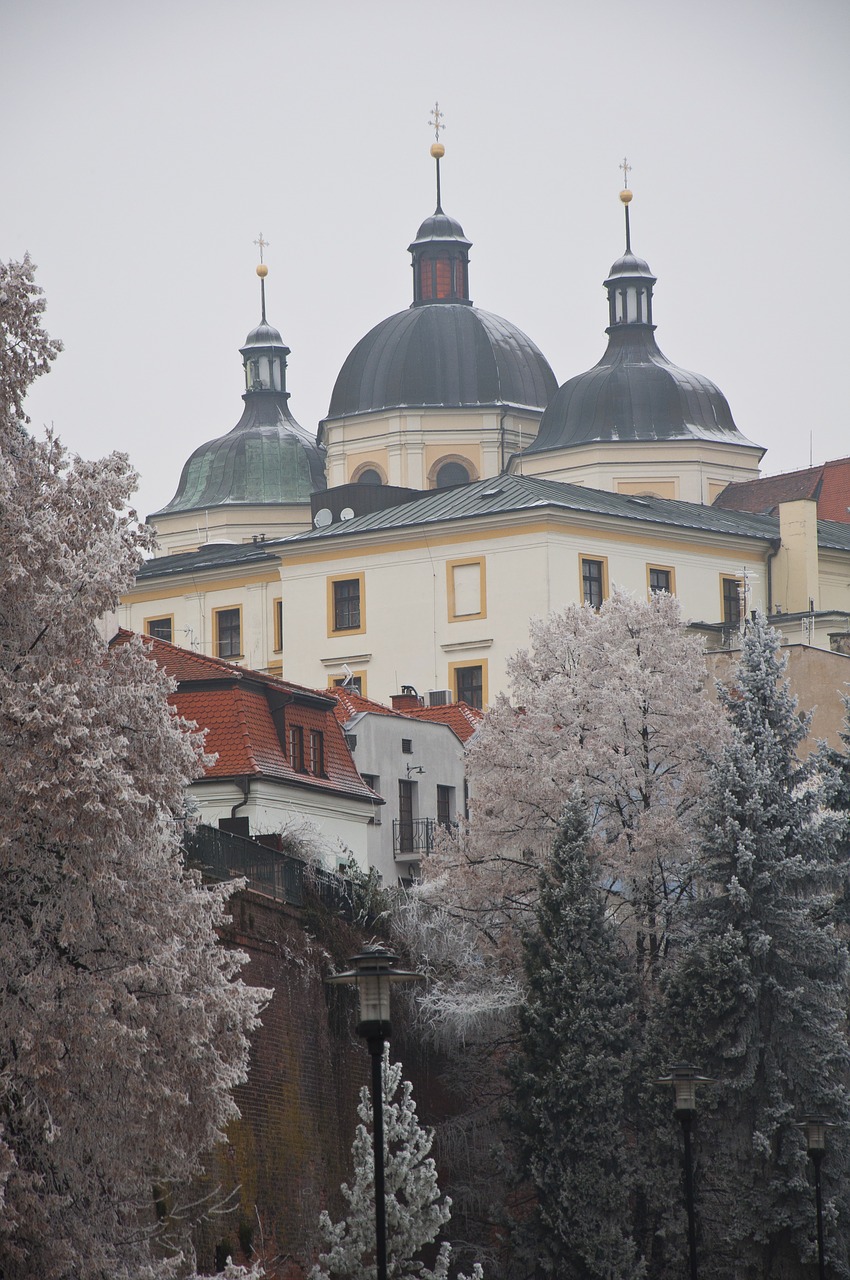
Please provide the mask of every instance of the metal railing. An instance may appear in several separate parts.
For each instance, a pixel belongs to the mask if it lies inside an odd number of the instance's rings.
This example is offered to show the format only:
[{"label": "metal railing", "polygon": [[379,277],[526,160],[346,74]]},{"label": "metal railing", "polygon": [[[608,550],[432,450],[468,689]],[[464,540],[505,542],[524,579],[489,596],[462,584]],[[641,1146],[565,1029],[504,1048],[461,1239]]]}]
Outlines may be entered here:
[{"label": "metal railing", "polygon": [[419,818],[406,821],[397,819],[393,821],[393,848],[394,856],[397,860],[416,859],[430,855],[433,849],[435,820],[428,818]]},{"label": "metal railing", "polygon": [[305,885],[309,883],[325,907],[350,919],[355,914],[351,881],[342,876],[310,865],[292,855],[263,846],[256,841],[205,825],[198,825],[184,839],[187,861],[200,869],[205,878],[218,881],[245,877],[250,889],[281,902],[300,907],[305,903]]}]

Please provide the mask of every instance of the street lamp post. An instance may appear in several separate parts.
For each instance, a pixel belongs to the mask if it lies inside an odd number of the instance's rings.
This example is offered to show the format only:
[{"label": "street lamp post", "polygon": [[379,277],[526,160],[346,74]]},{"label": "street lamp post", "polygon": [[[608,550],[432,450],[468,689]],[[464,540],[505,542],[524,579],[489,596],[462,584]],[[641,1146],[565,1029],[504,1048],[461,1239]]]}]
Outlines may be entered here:
[{"label": "street lamp post", "polygon": [[683,1064],[677,1064],[670,1067],[670,1075],[661,1079],[656,1084],[673,1084],[675,1097],[674,1113],[681,1123],[684,1143],[684,1165],[686,1205],[688,1221],[689,1267],[690,1280],[698,1280],[696,1241],[696,1228],[692,1147],[692,1131],[693,1117],[696,1110],[696,1088],[697,1084],[714,1083],[709,1077],[700,1076],[696,1068]]},{"label": "street lamp post", "polygon": [[825,1151],[827,1122],[822,1116],[806,1116],[802,1124],[805,1134],[808,1154],[814,1166],[818,1254],[819,1280],[825,1280],[825,1266],[823,1220],[821,1181],[821,1165]]},{"label": "street lamp post", "polygon": [[337,984],[348,983],[356,985],[359,999],[359,1016],[357,1031],[366,1041],[371,1060],[371,1085],[373,1120],[373,1134],[377,1280],[387,1280],[387,1256],[382,1067],[384,1045],[391,1035],[390,1010],[390,984],[416,980],[424,975],[396,969],[398,957],[384,948],[375,947],[351,958],[349,971],[331,976],[327,982]]}]

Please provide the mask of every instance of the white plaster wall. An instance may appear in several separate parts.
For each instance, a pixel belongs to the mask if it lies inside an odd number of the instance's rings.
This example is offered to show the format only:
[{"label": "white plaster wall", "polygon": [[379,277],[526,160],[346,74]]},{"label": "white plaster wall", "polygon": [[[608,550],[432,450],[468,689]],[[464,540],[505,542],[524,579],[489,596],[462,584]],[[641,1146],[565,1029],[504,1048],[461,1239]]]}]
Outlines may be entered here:
[{"label": "white plaster wall", "polygon": [[230,818],[233,806],[240,805],[236,816],[249,817],[251,834],[299,830],[307,821],[320,833],[324,865],[333,870],[351,854],[364,872],[369,866],[367,844],[372,805],[365,801],[278,784],[262,780],[252,780],[247,806],[241,804],[244,795],[236,784],[212,779],[191,784],[190,790],[205,823],[216,827],[220,818]]}]

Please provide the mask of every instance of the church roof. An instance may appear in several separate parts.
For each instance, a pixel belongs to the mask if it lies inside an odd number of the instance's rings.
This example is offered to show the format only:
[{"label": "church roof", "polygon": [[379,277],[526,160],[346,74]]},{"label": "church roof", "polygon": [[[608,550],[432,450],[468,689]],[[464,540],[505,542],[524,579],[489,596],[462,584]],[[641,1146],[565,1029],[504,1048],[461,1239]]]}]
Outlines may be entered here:
[{"label": "church roof", "polygon": [[683,369],[671,362],[658,347],[649,325],[627,325],[609,331],[609,345],[597,365],[562,384],[544,413],[536,439],[529,446],[527,452],[536,453],[594,442],[680,440],[726,441],[754,447],[738,430],[725,396],[709,378]]},{"label": "church roof", "polygon": [[359,341],[345,361],[334,387],[328,412],[328,418],[405,407],[469,407],[504,405],[542,410],[556,390],[558,384],[546,359],[531,339],[509,321],[463,302],[416,305],[381,322]]},{"label": "church roof", "polygon": [[322,452],[311,435],[289,415],[285,395],[274,392],[246,394],[245,408],[237,425],[228,433],[199,446],[185,463],[175,495],[163,509],[151,516],[203,509],[230,504],[309,503],[311,493],[325,486]]},{"label": "church roof", "polygon": [[632,252],[629,217],[630,191],[625,189],[620,197],[625,207],[626,251],[615,261],[605,281],[609,303],[608,348],[594,367],[569,379],[559,389],[544,412],[537,435],[525,452],[536,454],[594,444],[698,440],[758,448],[739,431],[725,396],[708,377],[680,368],[665,356],[656,343],[652,317],[653,291],[656,280],[647,262]]}]

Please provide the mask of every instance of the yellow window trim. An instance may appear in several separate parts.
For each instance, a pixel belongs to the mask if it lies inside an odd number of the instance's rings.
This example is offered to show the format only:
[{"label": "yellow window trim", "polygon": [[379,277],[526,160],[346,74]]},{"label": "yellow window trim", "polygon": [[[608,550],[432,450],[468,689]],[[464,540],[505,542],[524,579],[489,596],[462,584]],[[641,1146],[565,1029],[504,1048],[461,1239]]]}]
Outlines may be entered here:
[{"label": "yellow window trim", "polygon": [[[352,677],[359,678],[360,682],[361,690],[360,696],[367,697],[367,672],[364,670],[353,670],[351,673]],[[336,673],[328,675],[327,686],[329,689],[339,687],[336,682],[346,677],[345,674]]]},{"label": "yellow window trim", "polygon": [[669,595],[676,596],[676,576],[675,567],[656,563],[647,563],[646,568],[647,597],[650,599],[653,593],[650,587],[650,571],[655,570],[665,572],[670,575],[670,588]]},{"label": "yellow window trim", "polygon": [[448,686],[452,691],[454,698],[458,700],[458,692],[456,672],[459,668],[480,667],[482,671],[482,700],[483,708],[486,709],[489,703],[488,658],[474,658],[465,659],[448,663]]},{"label": "yellow window trim", "polygon": [[[365,572],[355,572],[344,574],[338,574],[327,578],[327,637],[342,636],[348,636],[365,633],[366,629],[365,596]],[[334,584],[338,582],[344,582],[358,580],[360,587],[360,627],[335,629]]]},{"label": "yellow window trim", "polygon": [[[241,603],[213,608],[212,613],[212,641],[214,652],[213,656],[223,661],[234,661],[241,660],[244,656],[244,640],[243,607]],[[239,628],[240,654],[224,656],[219,653],[218,621],[218,615],[224,612],[230,612],[238,609],[239,617]]]},{"label": "yellow window trim", "polygon": [[587,561],[602,564],[602,597],[604,602],[609,596],[608,557],[600,554],[588,553],[579,553],[578,562],[579,601],[584,603],[583,563]]},{"label": "yellow window trim", "polygon": [[277,597],[272,600],[273,626],[273,652],[277,653],[281,653],[283,648],[283,640],[282,597]]},{"label": "yellow window trim", "polygon": [[143,622],[143,634],[149,636],[149,624],[168,620],[171,624],[171,643],[175,643],[174,636],[175,636],[174,617],[174,613],[170,614],[157,614],[145,618]]},{"label": "yellow window trim", "polygon": [[722,573],[719,577],[720,608],[719,617],[722,625],[725,625],[724,608],[724,583],[728,581],[733,581],[738,585],[739,591],[739,610],[741,619],[743,619],[745,614],[745,603],[741,596],[741,589],[744,585],[744,579],[743,575],[732,573]]},{"label": "yellow window trim", "polygon": [[[487,614],[485,557],[480,556],[446,561],[448,612],[448,621],[452,622],[476,620],[486,618]],[[479,569],[479,598],[481,607],[479,613],[459,614],[456,608],[454,576],[454,568],[476,565]]]}]

